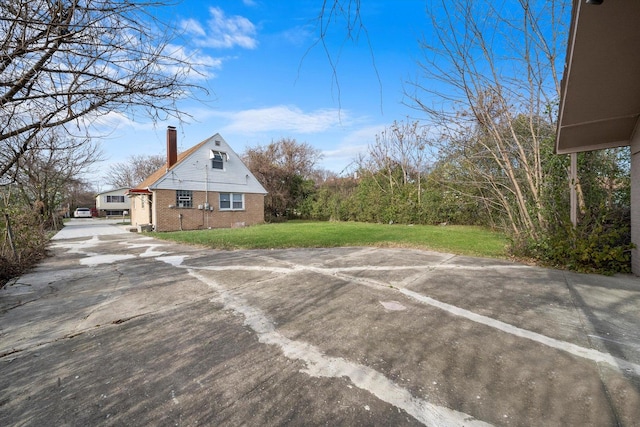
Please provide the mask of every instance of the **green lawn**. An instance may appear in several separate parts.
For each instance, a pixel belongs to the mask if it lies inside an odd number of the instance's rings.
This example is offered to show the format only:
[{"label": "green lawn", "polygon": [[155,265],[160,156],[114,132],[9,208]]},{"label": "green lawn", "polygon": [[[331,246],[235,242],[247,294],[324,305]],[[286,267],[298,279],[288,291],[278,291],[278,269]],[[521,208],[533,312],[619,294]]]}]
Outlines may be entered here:
[{"label": "green lawn", "polygon": [[420,248],[457,254],[498,258],[506,256],[505,247],[508,241],[503,234],[479,227],[460,226],[387,225],[350,222],[316,222],[290,221],[285,223],[261,225],[243,228],[229,229],[217,229],[193,231],[154,233],[154,237],[185,243],[202,245],[217,249],[249,249],[272,248],[361,246],[398,247]]}]

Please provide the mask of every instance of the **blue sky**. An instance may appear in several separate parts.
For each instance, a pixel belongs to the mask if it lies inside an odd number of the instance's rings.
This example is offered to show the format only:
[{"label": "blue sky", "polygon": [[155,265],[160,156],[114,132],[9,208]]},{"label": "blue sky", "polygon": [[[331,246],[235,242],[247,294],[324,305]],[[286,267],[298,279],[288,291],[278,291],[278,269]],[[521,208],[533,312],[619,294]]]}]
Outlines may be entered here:
[{"label": "blue sky", "polygon": [[266,144],[284,137],[311,144],[324,153],[319,167],[341,173],[374,139],[376,134],[394,121],[416,116],[416,111],[403,104],[402,85],[417,72],[416,61],[420,55],[418,43],[427,23],[424,0],[383,1],[367,0],[362,2],[361,17],[369,38],[361,32],[356,40],[346,40],[345,23],[335,22],[325,41],[336,67],[335,77],[325,50],[318,44],[318,17],[322,0],[281,1],[277,0],[231,0],[216,2],[185,0],[180,4],[162,9],[160,19],[170,20],[185,32],[179,47],[205,65],[206,80],[197,82],[208,87],[211,93],[200,102],[186,101],[179,106],[194,117],[186,123],[171,122],[154,124],[140,116],[134,121],[120,117],[110,117],[110,135],[100,143],[108,160],[98,165],[100,172],[93,174],[93,184],[103,191],[107,187],[99,177],[112,163],[126,161],[130,155],[164,154],[166,125],[178,126],[178,150],[184,150],[219,132],[240,155],[248,147]]}]

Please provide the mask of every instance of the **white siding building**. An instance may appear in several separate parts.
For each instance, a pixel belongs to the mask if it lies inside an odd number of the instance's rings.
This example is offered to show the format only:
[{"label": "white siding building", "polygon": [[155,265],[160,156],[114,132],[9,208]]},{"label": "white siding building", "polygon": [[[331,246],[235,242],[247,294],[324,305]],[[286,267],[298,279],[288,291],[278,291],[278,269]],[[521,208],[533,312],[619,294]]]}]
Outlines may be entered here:
[{"label": "white siding building", "polygon": [[127,194],[131,201],[131,223],[141,229],[148,227],[156,231],[169,231],[237,227],[259,224],[264,222],[264,197],[267,192],[264,188],[220,134],[216,134],[181,153],[177,153],[177,135],[174,127],[167,127],[167,163],[135,188],[128,190]]},{"label": "white siding building", "polygon": [[104,216],[117,215],[122,216],[125,211],[130,211],[131,201],[125,194],[128,188],[119,188],[100,193],[96,197],[96,206],[99,216]]}]

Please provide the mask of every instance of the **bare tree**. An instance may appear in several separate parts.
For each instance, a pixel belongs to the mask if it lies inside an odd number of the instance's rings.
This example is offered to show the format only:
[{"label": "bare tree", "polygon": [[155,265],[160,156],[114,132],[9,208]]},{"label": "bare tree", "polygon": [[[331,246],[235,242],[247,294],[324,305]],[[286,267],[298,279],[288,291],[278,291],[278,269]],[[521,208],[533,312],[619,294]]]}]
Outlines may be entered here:
[{"label": "bare tree", "polygon": [[74,184],[82,182],[83,176],[89,172],[92,165],[103,160],[102,155],[96,144],[90,141],[75,141],[70,139],[65,135],[49,131],[45,134],[40,134],[38,144],[39,150],[26,152],[18,163],[15,187],[25,206],[30,206],[35,212],[39,213],[43,220],[48,223],[56,219],[56,211],[61,209],[64,201],[69,195]]},{"label": "bare tree", "polygon": [[[422,44],[424,58],[419,64],[422,76],[407,87],[406,94],[409,105],[426,114],[432,129],[440,131],[440,154],[450,161],[457,155],[456,164],[467,169],[454,177],[464,179],[456,189],[471,188],[470,195],[484,198],[481,202],[500,212],[514,234],[536,238],[546,222],[541,191],[544,179],[542,147],[553,139],[556,114],[555,108],[560,89],[558,68],[563,66],[559,59],[565,44],[568,3],[562,0],[520,0],[505,3],[479,2],[471,0],[431,0],[427,2],[427,17],[431,24]],[[328,36],[327,26],[338,24],[350,39],[366,25],[361,21],[360,0],[326,0],[321,3],[320,40]]]},{"label": "bare tree", "polygon": [[260,146],[247,149],[243,156],[243,161],[268,192],[265,201],[265,210],[272,217],[287,215],[305,195],[306,191],[312,188],[307,188],[314,174],[315,165],[321,157],[320,152],[307,143],[298,143],[295,139],[283,138],[264,147]]},{"label": "bare tree", "polygon": [[160,1],[77,0],[3,0],[0,4],[0,179],[5,182],[10,179],[6,175],[27,152],[38,148],[39,134],[51,128],[62,127],[70,134],[87,135],[92,124],[107,113],[117,112],[129,115],[142,110],[155,120],[164,120],[166,116],[180,117],[180,113],[176,105],[176,100],[195,93],[196,86],[191,78],[198,67],[180,48],[173,46],[171,28],[157,21],[149,12],[151,8],[165,5]]},{"label": "bare tree", "polygon": [[440,130],[443,153],[451,158],[457,155],[459,166],[464,168],[467,188],[474,188],[473,194],[483,194],[489,204],[503,212],[514,234],[535,238],[545,223],[541,190],[544,178],[541,148],[553,139],[555,118],[554,105],[560,93],[557,68],[559,46],[563,46],[565,9],[567,2],[560,0],[543,1],[519,0],[506,7],[503,3],[479,2],[468,0],[433,0],[428,14],[431,18],[431,32],[422,45],[424,58],[420,64],[423,78],[414,82],[407,94],[415,107],[426,114],[433,127]]},{"label": "bare tree", "polygon": [[[436,154],[428,128],[420,125],[419,121],[406,121],[399,122],[395,121],[390,126],[375,136],[375,143],[369,145],[367,155],[362,157],[358,161],[360,170],[368,172],[374,177],[384,171],[384,177],[388,181],[384,187],[393,193],[394,187],[415,184],[418,204],[421,202],[422,184],[422,178],[429,162],[434,162]],[[401,174],[395,173],[398,168]]]},{"label": "bare tree", "polygon": [[117,163],[111,166],[106,177],[106,182],[115,188],[126,187],[133,188],[150,175],[166,164],[166,157],[159,155],[132,155],[128,161]]}]

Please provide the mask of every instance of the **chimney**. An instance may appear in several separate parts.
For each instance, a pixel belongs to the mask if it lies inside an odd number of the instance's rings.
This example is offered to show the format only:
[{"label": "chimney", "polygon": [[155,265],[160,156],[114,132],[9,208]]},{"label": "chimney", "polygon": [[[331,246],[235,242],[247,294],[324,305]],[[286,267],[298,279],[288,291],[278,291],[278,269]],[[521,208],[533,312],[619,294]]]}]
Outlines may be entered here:
[{"label": "chimney", "polygon": [[172,126],[167,126],[167,162],[166,166],[167,170],[171,168],[177,161],[177,139],[176,128]]}]

